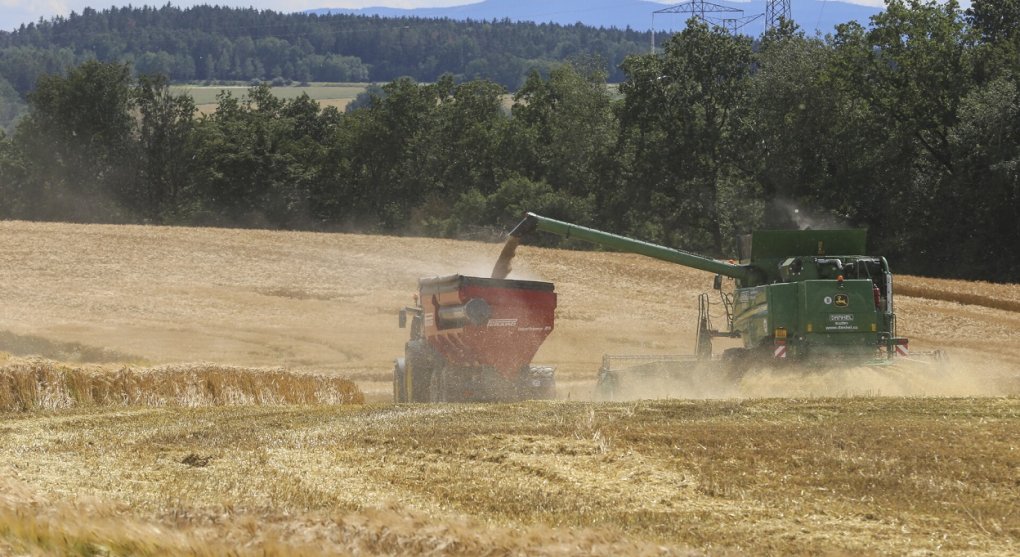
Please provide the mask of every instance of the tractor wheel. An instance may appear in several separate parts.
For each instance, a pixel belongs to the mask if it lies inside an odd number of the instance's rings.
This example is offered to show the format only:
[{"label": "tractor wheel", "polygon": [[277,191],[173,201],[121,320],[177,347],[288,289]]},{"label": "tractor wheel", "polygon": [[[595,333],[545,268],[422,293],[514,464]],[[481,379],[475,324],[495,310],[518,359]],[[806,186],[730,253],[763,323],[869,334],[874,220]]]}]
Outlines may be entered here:
[{"label": "tractor wheel", "polygon": [[407,393],[406,402],[429,402],[429,385],[434,365],[433,360],[430,356],[430,349],[424,341],[416,340],[405,344],[405,369],[404,392]]},{"label": "tractor wheel", "polygon": [[406,368],[405,363],[405,358],[396,358],[394,367],[393,386],[393,402],[398,403],[407,402],[406,398],[405,379]]},{"label": "tractor wheel", "polygon": [[433,370],[431,376],[429,386],[429,401],[434,403],[443,402],[448,402],[448,390],[447,385],[448,377],[448,373],[445,367],[440,367]]}]

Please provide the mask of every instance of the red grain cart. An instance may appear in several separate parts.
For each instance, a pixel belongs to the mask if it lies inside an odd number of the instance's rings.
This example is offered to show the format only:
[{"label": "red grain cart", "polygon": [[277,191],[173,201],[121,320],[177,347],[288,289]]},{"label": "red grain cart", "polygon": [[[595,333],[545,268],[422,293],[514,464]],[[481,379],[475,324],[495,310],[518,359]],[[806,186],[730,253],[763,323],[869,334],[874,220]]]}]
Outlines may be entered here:
[{"label": "red grain cart", "polygon": [[458,275],[450,276],[420,279],[415,305],[400,310],[400,327],[405,328],[410,317],[410,339],[405,346],[405,357],[396,359],[394,373],[394,401],[399,402],[494,401],[507,401],[555,397],[554,368],[531,365],[531,360],[553,328],[557,298],[552,282],[495,279]]}]

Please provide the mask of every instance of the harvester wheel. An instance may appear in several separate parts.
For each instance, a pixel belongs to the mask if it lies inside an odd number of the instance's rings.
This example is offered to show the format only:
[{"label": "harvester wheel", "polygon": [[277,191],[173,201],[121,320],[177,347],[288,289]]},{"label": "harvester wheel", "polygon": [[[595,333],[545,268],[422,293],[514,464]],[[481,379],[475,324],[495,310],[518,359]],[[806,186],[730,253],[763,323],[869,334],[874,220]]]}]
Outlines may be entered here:
[{"label": "harvester wheel", "polygon": [[730,348],[723,351],[722,357],[723,363],[722,369],[726,372],[731,380],[738,380],[748,371],[752,364],[752,356],[750,350],[743,348]]},{"label": "harvester wheel", "polygon": [[728,348],[723,351],[722,356],[723,361],[736,361],[744,359],[747,357],[747,349],[741,348]]},{"label": "harvester wheel", "polygon": [[611,401],[615,399],[618,389],[619,376],[614,372],[604,369],[600,369],[597,381],[596,392],[599,400]]}]

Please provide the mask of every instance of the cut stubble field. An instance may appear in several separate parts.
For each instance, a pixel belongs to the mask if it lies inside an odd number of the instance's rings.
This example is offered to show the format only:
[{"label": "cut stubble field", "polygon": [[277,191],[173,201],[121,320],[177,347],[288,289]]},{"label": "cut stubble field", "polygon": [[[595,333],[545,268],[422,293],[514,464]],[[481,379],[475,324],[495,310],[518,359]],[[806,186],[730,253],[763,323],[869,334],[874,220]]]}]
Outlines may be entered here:
[{"label": "cut stubble field", "polygon": [[[700,393],[711,400],[589,402],[601,353],[672,353],[692,351],[697,295],[712,283],[710,275],[634,256],[521,247],[512,277],[553,280],[559,294],[556,329],[535,360],[557,366],[561,400],[497,405],[393,405],[388,402],[392,359],[401,354],[406,333],[396,327],[396,309],[410,302],[418,276],[460,273],[488,275],[501,245],[446,240],[262,231],[0,222],[0,351],[0,379],[33,369],[36,377],[64,377],[75,386],[109,376],[100,393],[37,397],[34,406],[0,414],[0,554],[329,554],[333,553],[540,554],[948,553],[1000,555],[1020,551],[1020,305],[1020,286],[897,277],[899,327],[915,349],[946,349],[953,365],[937,372],[905,367],[827,371],[804,375],[750,374],[740,385]],[[351,379],[365,398],[275,398],[257,378],[300,394],[329,384],[339,393]],[[182,395],[165,377],[188,372],[204,393]],[[145,400],[146,388],[166,395]]]}]

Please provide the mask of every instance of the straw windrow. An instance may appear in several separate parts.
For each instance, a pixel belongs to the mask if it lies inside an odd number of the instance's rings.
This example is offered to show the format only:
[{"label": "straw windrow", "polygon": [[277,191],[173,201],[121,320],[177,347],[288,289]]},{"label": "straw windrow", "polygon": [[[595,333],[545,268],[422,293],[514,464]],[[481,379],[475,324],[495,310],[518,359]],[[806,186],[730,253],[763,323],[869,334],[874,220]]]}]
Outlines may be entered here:
[{"label": "straw windrow", "polygon": [[14,359],[0,364],[0,412],[21,412],[82,407],[117,406],[181,406],[185,407],[235,405],[330,404],[361,404],[365,397],[354,383],[344,378],[295,373],[281,369],[249,368],[200,363],[151,367],[74,366],[42,359]]}]

